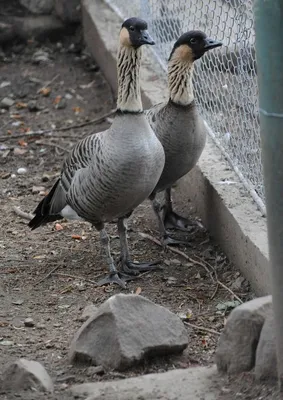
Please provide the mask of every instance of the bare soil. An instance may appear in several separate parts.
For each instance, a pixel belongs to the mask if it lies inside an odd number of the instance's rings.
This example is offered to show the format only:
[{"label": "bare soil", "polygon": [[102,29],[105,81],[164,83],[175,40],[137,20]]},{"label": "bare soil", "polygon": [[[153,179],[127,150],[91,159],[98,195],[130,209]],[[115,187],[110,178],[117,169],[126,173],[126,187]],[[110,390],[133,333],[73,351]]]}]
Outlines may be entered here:
[{"label": "bare soil", "polygon": [[[98,305],[121,290],[118,286],[96,287],[94,282],[108,272],[100,251],[98,234],[86,223],[60,221],[60,225],[52,224],[31,232],[27,226],[27,220],[14,213],[13,206],[30,213],[51,187],[59,173],[64,156],[78,139],[87,134],[107,129],[111,121],[106,118],[100,123],[64,130],[58,128],[78,125],[108,114],[115,104],[110,88],[99,69],[82,49],[78,37],[68,37],[58,44],[45,43],[40,45],[34,42],[5,49],[4,58],[0,65],[0,85],[4,82],[11,82],[6,86],[0,88],[0,101],[5,97],[11,97],[16,101],[11,108],[0,113],[0,204],[1,208],[0,237],[0,372],[4,371],[7,365],[18,358],[23,357],[41,362],[46,368],[55,382],[55,397],[59,399],[70,398],[65,390],[74,383],[117,379],[173,369],[213,363],[213,356],[219,335],[224,326],[228,313],[238,297],[244,302],[254,297],[249,284],[232,265],[202,226],[197,216],[191,216],[198,223],[195,230],[188,235],[180,234],[188,240],[188,246],[178,247],[183,254],[176,254],[169,249],[165,251],[151,240],[140,237],[140,231],[158,239],[157,225],[148,201],[141,205],[136,211],[129,222],[129,237],[133,258],[137,260],[160,260],[164,270],[144,274],[128,285],[127,293],[139,293],[178,314],[194,326],[188,326],[189,346],[182,356],[148,360],[123,374],[111,371],[95,374],[92,367],[69,365],[67,356],[70,342],[77,329],[81,326],[80,317],[85,306],[91,303]],[[268,387],[251,386],[252,375],[248,374],[230,385],[224,390],[222,399],[276,399],[274,392]],[[112,251],[115,257],[119,257],[119,242],[115,225],[109,224],[108,229],[111,236]],[[49,62],[33,64],[32,55],[40,49],[48,54]],[[46,394],[28,392],[21,395],[25,400],[48,398]],[[34,100],[41,111],[29,111],[27,105],[30,100]],[[28,136],[28,132],[51,129],[51,133]],[[25,327],[24,320],[29,317],[33,319],[34,327]],[[38,93],[39,89],[49,83],[50,93]],[[0,398],[9,399],[16,398],[9,394],[1,393]],[[26,168],[26,173],[22,175],[17,172],[19,168]],[[57,108],[63,98],[65,103],[64,108]]]}]

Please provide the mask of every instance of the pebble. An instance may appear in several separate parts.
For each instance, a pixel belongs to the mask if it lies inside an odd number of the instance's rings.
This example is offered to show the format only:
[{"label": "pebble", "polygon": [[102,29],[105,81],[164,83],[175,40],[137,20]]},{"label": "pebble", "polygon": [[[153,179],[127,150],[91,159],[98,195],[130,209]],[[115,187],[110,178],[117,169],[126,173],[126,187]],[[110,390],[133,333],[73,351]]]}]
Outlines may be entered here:
[{"label": "pebble", "polygon": [[41,63],[45,63],[49,62],[49,55],[48,53],[41,50],[39,50],[33,54],[32,59],[33,63],[37,64]]},{"label": "pebble", "polygon": [[34,327],[35,325],[35,324],[32,318],[26,318],[24,321],[24,325],[27,327]]},{"label": "pebble", "polygon": [[66,93],[65,96],[65,98],[69,100],[73,98],[73,97],[70,93]]},{"label": "pebble", "polygon": [[6,97],[2,99],[0,104],[1,106],[1,108],[3,108],[7,109],[11,107],[14,103],[14,100],[10,99],[12,98]]},{"label": "pebble", "polygon": [[27,105],[28,109],[30,112],[34,112],[40,110],[40,109],[37,104],[36,100],[30,100]]},{"label": "pebble", "polygon": [[0,85],[0,88],[4,88],[11,85],[11,82],[7,81],[3,81]]},{"label": "pebble", "polygon": [[27,169],[23,167],[19,168],[18,168],[17,172],[19,175],[23,175],[27,173]]}]

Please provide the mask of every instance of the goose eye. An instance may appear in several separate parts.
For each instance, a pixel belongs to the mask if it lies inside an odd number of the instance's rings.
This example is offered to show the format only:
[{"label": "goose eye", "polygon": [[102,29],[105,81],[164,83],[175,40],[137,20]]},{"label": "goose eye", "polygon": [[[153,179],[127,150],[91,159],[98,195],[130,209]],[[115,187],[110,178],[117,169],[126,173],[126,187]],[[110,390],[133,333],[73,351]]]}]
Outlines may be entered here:
[{"label": "goose eye", "polygon": [[132,31],[136,30],[135,29],[134,26],[130,26],[129,30],[130,29]]},{"label": "goose eye", "polygon": [[196,43],[196,39],[195,38],[191,38],[190,41],[191,44],[195,44]]}]

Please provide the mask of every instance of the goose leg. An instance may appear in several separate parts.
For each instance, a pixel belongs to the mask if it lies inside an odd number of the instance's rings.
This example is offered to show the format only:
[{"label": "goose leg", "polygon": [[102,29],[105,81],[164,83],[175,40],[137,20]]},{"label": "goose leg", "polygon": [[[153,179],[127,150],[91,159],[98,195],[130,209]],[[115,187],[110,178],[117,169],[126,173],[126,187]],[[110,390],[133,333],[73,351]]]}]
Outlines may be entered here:
[{"label": "goose leg", "polygon": [[118,233],[120,238],[121,254],[121,269],[123,273],[135,276],[139,274],[139,272],[143,272],[147,271],[160,269],[161,268],[155,265],[159,263],[159,261],[153,262],[148,262],[140,263],[131,261],[130,258],[128,243],[126,234],[127,228],[125,218],[119,218],[117,226],[118,226]]},{"label": "goose leg", "polygon": [[168,229],[175,229],[187,232],[190,232],[193,228],[193,222],[188,219],[183,217],[179,215],[173,211],[171,193],[171,188],[167,188],[165,191],[165,203],[163,209],[163,218],[164,226]]},{"label": "goose leg", "polygon": [[117,284],[124,289],[126,289],[126,283],[125,283],[130,277],[120,274],[117,270],[113,259],[111,255],[110,246],[110,242],[109,237],[104,227],[100,230],[100,238],[101,246],[104,251],[108,266],[109,266],[109,275],[106,277],[100,280],[97,284],[98,286],[102,286],[108,284],[113,283]]},{"label": "goose leg", "polygon": [[167,232],[165,227],[162,210],[163,208],[159,202],[154,194],[153,193],[150,197],[150,198],[154,212],[158,220],[159,230],[163,246],[165,247],[168,245],[173,245],[184,244],[188,245],[188,242],[172,238]]}]

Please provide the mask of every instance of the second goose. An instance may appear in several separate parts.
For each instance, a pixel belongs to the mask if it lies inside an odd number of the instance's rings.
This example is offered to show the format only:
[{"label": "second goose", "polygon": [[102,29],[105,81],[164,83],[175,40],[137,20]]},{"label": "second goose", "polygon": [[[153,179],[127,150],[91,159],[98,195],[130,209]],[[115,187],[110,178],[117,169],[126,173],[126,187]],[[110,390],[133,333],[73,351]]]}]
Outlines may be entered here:
[{"label": "second goose", "polygon": [[[184,243],[170,237],[166,232],[166,228],[176,228],[182,230],[188,230],[189,221],[175,213],[172,208],[171,191],[172,185],[191,170],[196,164],[204,148],[206,140],[206,128],[195,104],[192,79],[194,66],[194,62],[205,54],[206,52],[222,45],[221,42],[208,38],[203,31],[190,31],[181,35],[174,45],[168,63],[168,78],[169,98],[168,102],[157,105],[146,111],[148,121],[162,144],[165,152],[165,165],[161,176],[150,197],[159,222],[160,233],[164,244],[173,244]],[[165,190],[165,203],[162,208],[156,197],[157,193]]]},{"label": "second goose", "polygon": [[[99,285],[114,282],[125,288],[125,281],[129,279],[139,271],[154,268],[150,263],[140,265],[131,261],[128,249],[124,220],[126,216],[149,196],[155,187],[163,169],[165,160],[163,148],[150,126],[143,112],[141,99],[139,78],[141,58],[141,46],[154,44],[147,30],[146,22],[137,18],[130,18],[123,23],[120,34],[117,68],[118,74],[118,89],[117,112],[113,122],[109,129],[103,132],[93,134],[78,142],[65,160],[60,176],[48,195],[40,202],[35,211],[35,216],[28,225],[33,229],[52,221],[65,217],[69,219],[82,219],[91,223],[100,233],[101,243],[110,272],[108,276],[100,281]],[[121,273],[118,272],[110,251],[110,244],[108,235],[105,229],[105,223],[118,219],[118,228],[121,246]]]}]

